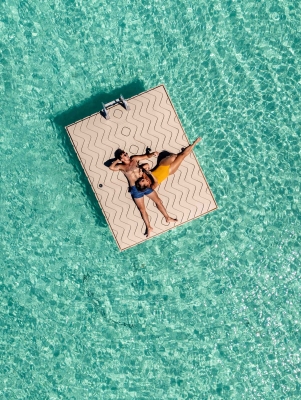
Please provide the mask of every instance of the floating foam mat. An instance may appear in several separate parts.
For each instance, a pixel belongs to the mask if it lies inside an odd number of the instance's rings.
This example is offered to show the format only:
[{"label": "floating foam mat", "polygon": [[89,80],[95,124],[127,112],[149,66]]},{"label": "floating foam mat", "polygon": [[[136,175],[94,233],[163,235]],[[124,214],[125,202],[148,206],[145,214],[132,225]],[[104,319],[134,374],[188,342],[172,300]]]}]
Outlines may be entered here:
[{"label": "floating foam mat", "polygon": [[[145,226],[139,211],[129,193],[127,180],[122,172],[111,171],[104,163],[114,157],[114,153],[117,148],[121,148],[131,155],[144,154],[148,146],[153,151],[177,153],[184,147],[188,146],[189,142],[169,97],[163,84],[126,100],[131,109],[127,110],[120,104],[115,104],[107,110],[111,119],[105,119],[99,112],[66,127],[69,136],[105,216],[120,250],[124,250],[147,240],[145,236]],[[169,215],[178,219],[177,223],[167,224],[164,218],[151,200],[144,196],[145,203],[153,230],[150,239],[155,236],[167,231],[216,209],[217,205],[202,171],[193,152],[183,162],[177,172],[162,182],[157,191]],[[156,164],[157,158],[152,158],[147,161],[153,168]]]}]

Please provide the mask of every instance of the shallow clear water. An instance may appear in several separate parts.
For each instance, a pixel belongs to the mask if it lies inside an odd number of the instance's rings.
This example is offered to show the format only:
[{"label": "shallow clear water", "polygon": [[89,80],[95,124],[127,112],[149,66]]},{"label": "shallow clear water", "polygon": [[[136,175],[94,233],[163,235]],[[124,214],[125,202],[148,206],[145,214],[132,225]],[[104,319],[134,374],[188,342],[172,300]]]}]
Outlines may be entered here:
[{"label": "shallow clear water", "polygon": [[[0,41],[1,145],[1,217],[2,233],[0,325],[1,329],[0,398],[7,399],[297,399],[301,397],[300,272],[300,178],[301,7],[298,1],[148,1],[52,1],[42,2],[5,0],[1,5]],[[165,83],[190,140],[201,134],[203,140],[196,153],[219,206],[217,211],[123,253],[119,252],[72,148],[63,127],[100,109],[100,102],[110,100],[121,92],[127,98],[160,83]]]}]

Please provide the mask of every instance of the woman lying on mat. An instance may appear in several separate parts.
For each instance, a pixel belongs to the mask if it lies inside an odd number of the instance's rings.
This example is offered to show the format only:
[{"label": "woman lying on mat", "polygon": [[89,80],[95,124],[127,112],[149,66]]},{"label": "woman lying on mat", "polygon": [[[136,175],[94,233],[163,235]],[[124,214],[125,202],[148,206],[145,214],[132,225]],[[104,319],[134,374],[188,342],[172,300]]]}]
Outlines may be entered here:
[{"label": "woman lying on mat", "polygon": [[157,188],[159,184],[169,176],[175,173],[185,158],[190,154],[194,147],[202,138],[199,137],[190,145],[181,152],[177,154],[172,154],[162,159],[159,164],[154,170],[149,172],[143,173],[143,176],[136,180],[135,185],[138,190],[142,192],[150,188],[153,189]]}]

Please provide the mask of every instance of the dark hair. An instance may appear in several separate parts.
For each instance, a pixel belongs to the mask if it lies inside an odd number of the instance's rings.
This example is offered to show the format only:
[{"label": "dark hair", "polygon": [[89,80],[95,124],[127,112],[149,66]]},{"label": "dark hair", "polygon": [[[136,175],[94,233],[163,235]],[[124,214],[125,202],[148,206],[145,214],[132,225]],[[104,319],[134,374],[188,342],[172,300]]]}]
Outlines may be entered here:
[{"label": "dark hair", "polygon": [[[144,187],[140,185],[142,184],[140,183],[143,178],[144,177],[141,177],[136,180],[135,185],[137,189],[138,190],[143,192],[144,191],[147,189],[148,189],[148,187]],[[154,179],[152,175],[150,173],[143,169],[143,171],[148,177],[151,181],[151,185],[154,184]]]},{"label": "dark hair", "polygon": [[135,183],[135,185],[137,189],[137,190],[142,191],[142,192],[146,190],[146,188],[141,186],[141,183],[140,183],[143,178],[144,177],[141,177],[137,179]]},{"label": "dark hair", "polygon": [[121,156],[126,152],[123,150],[121,150],[120,148],[116,150],[114,154],[116,159],[117,159],[121,160]]}]

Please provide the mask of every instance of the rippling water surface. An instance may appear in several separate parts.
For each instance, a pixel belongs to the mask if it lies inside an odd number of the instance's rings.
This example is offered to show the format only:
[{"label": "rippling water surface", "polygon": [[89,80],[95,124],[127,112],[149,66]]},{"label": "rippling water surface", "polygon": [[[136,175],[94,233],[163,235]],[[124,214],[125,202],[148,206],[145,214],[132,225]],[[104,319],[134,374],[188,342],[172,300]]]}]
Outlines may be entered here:
[{"label": "rippling water surface", "polygon": [[[297,1],[155,1],[14,1],[4,0],[1,5],[0,40],[1,165],[2,169],[1,206],[2,241],[0,323],[1,328],[0,391],[2,399],[265,399],[301,399],[300,274],[300,176],[301,8]],[[121,92],[128,97],[161,83],[165,83],[190,140],[201,134],[203,140],[196,153],[219,206],[217,211],[123,253],[119,251],[62,127],[99,109],[101,101],[108,101]]]}]

